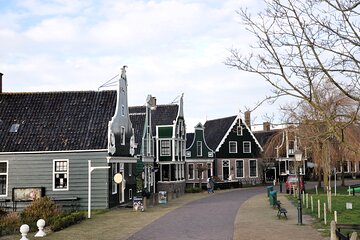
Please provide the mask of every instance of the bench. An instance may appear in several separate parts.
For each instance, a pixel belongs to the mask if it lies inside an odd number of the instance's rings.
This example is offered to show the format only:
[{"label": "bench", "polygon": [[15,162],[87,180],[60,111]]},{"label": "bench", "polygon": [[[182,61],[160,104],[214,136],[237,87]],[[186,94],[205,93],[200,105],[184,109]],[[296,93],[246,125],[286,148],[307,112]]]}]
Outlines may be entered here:
[{"label": "bench", "polygon": [[280,220],[281,215],[285,215],[284,216],[287,220],[287,214],[286,216],[287,210],[285,208],[281,207],[281,202],[279,201],[275,201],[274,203],[274,207],[275,205],[278,209],[277,215]]},{"label": "bench", "polygon": [[360,184],[354,184],[356,185],[352,185],[348,186],[352,189],[353,196],[355,196],[355,189],[360,188]]},{"label": "bench", "polygon": [[6,204],[11,201],[9,200],[11,199],[0,199],[0,209],[2,209],[6,211],[8,211],[8,210],[12,208]]},{"label": "bench", "polygon": [[55,203],[59,204],[63,207],[70,207],[72,211],[78,210],[79,206],[79,202],[77,202],[81,199],[78,197],[53,197],[52,199]]},{"label": "bench", "polygon": [[360,229],[360,224],[336,224],[336,228],[335,233],[337,238],[341,240],[348,240],[350,239],[349,234],[346,234],[346,235],[339,230],[344,229],[358,230],[359,231]]}]

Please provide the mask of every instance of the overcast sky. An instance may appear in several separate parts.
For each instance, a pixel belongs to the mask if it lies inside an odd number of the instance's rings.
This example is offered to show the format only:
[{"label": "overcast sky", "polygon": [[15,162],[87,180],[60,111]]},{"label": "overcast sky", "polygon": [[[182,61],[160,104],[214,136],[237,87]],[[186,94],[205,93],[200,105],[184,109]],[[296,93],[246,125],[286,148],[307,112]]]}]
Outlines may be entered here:
[{"label": "overcast sky", "polygon": [[[3,74],[3,91],[10,92],[95,90],[119,73],[122,66],[127,65],[129,106],[143,105],[148,94],[155,96],[159,104],[169,104],[184,92],[184,108],[188,132],[192,132],[195,124],[209,120],[238,114],[239,110],[244,111],[246,107],[252,107],[270,92],[270,87],[256,75],[249,75],[223,65],[231,47],[241,48],[245,52],[250,50],[249,46],[254,40],[241,24],[238,16],[235,11],[242,7],[246,7],[256,12],[264,6],[262,0],[201,0],[155,1],[111,0],[0,0],[0,70]],[[263,123],[262,115],[272,113],[278,108],[274,106],[264,105],[252,114],[254,123]],[[103,90],[110,88],[99,88]]]}]

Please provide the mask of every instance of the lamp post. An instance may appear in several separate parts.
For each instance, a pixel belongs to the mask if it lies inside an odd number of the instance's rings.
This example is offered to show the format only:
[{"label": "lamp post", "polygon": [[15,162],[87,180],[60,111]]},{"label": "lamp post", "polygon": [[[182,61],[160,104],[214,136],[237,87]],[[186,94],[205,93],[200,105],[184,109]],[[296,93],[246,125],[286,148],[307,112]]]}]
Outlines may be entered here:
[{"label": "lamp post", "polygon": [[[298,207],[297,205],[298,213],[298,224],[301,225],[302,225],[302,209],[301,194],[301,190],[300,171],[300,167],[297,167],[297,171],[298,183],[298,192],[299,190],[298,199]],[[301,162],[302,160],[302,152],[300,150],[296,150],[294,154],[296,163],[297,162]],[[295,165],[298,166],[298,164]]]}]

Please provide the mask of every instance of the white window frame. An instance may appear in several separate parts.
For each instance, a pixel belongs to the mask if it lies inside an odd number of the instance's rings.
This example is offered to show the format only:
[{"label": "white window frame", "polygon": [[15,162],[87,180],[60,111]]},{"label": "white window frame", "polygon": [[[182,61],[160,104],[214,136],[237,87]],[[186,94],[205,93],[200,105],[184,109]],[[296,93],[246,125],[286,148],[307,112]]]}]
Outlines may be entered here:
[{"label": "white window frame", "polygon": [[[165,139],[167,140],[160,140],[160,156],[171,156],[171,140]],[[169,143],[167,144],[165,145],[167,146],[163,146],[163,143]],[[164,150],[166,149],[169,151],[163,152],[163,150]]]},{"label": "white window frame", "polygon": [[[237,153],[238,152],[237,141],[229,141],[229,153]],[[235,144],[235,151],[231,151],[231,148],[232,144]]]},{"label": "white window frame", "polygon": [[129,199],[130,201],[133,197],[133,190],[131,189],[129,189]]},{"label": "white window frame", "polygon": [[[189,163],[188,166],[188,180],[194,180],[195,179],[194,164],[193,163]],[[190,178],[191,174],[190,176],[190,164],[192,167],[192,178]]]},{"label": "white window frame", "polygon": [[[54,159],[53,162],[53,191],[68,191],[69,189],[69,184],[70,180],[69,173],[69,159]],[[66,188],[56,188],[55,185],[56,174],[63,174],[65,173],[67,177],[66,176],[67,181]],[[67,167],[66,172],[62,171],[57,172],[55,171],[56,167],[56,162],[66,162]]]},{"label": "white window frame", "polygon": [[8,161],[0,161],[0,163],[4,163],[5,162],[6,164],[6,172],[4,173],[0,173],[0,176],[6,176],[5,179],[6,182],[5,187],[5,194],[0,194],[1,197],[7,197],[8,195],[8,177],[9,167],[9,163]]},{"label": "white window frame", "polygon": [[117,163],[111,163],[112,167],[111,165],[112,169],[112,193],[113,195],[118,193],[118,185],[119,184],[115,183],[114,179],[114,175],[117,173],[118,173]]},{"label": "white window frame", "polygon": [[241,126],[237,126],[237,136],[243,136],[243,127]]},{"label": "white window frame", "polygon": [[208,178],[209,177],[211,176],[213,176],[213,163],[207,163],[207,167],[208,167],[207,171],[209,174],[209,170],[210,170],[210,176],[209,175],[208,173]]},{"label": "white window frame", "polygon": [[[235,177],[238,178],[244,178],[245,176],[245,168],[244,161],[243,159],[239,159],[235,161]],[[242,177],[238,177],[238,173],[237,162],[242,162]]]},{"label": "white window frame", "polygon": [[[243,153],[251,153],[251,141],[243,141]],[[246,151],[245,152],[246,148],[245,150],[245,144],[248,144],[248,149],[250,150]]]},{"label": "white window frame", "polygon": [[198,158],[200,156],[202,156],[202,141],[197,141],[196,149],[197,153]]},{"label": "white window frame", "polygon": [[[257,178],[258,176],[258,164],[257,159],[249,159],[249,163],[248,161],[249,165],[249,178]],[[255,161],[256,163],[256,176],[251,176],[251,164],[250,163],[251,161]]]},{"label": "white window frame", "polygon": [[203,163],[197,163],[196,166],[196,178],[199,179],[204,179],[204,171],[201,172],[201,176],[200,177],[202,178],[199,178],[199,169],[198,171],[200,165],[202,169],[203,165]]}]

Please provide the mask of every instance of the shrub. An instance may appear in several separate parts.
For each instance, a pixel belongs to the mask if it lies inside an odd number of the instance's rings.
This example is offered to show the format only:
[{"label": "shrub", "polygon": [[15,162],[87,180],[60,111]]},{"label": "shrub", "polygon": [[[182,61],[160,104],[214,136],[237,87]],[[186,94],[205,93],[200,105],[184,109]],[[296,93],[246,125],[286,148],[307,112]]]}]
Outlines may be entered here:
[{"label": "shrub", "polygon": [[20,225],[21,227],[20,219],[17,213],[13,212],[11,213],[9,213],[0,217],[0,236],[2,236],[10,234],[18,233],[19,231]]},{"label": "shrub", "polygon": [[55,232],[56,231],[58,231],[75,224],[80,222],[85,219],[85,215],[84,212],[71,212],[73,213],[63,214],[55,218],[50,226],[51,230]]},{"label": "shrub", "polygon": [[59,207],[52,199],[48,197],[45,197],[34,200],[29,206],[27,206],[21,214],[21,221],[24,223],[28,224],[31,228],[36,229],[36,222],[40,219],[44,219],[47,225],[50,225],[55,217],[59,216],[61,212]]},{"label": "shrub", "polygon": [[185,193],[198,193],[202,191],[202,189],[197,187],[193,187],[195,188],[187,188],[185,189]]}]

